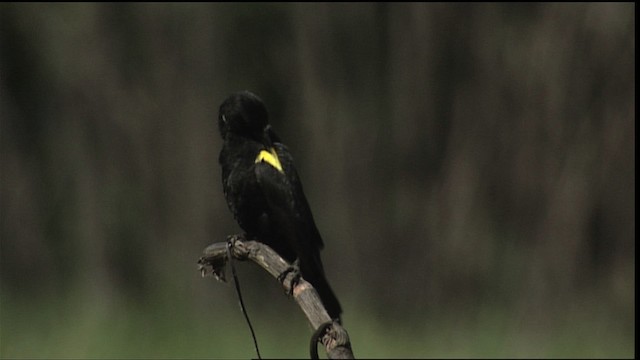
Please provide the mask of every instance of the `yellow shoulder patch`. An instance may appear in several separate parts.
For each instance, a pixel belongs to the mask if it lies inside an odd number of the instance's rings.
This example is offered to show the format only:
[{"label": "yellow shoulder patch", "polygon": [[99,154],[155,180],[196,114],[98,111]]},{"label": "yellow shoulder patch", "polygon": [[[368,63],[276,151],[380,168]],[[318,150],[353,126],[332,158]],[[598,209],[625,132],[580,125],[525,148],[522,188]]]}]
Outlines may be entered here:
[{"label": "yellow shoulder patch", "polygon": [[264,162],[268,163],[280,172],[284,173],[283,169],[276,152],[274,148],[270,148],[268,152],[265,148],[265,150],[261,150],[255,160],[255,163]]}]

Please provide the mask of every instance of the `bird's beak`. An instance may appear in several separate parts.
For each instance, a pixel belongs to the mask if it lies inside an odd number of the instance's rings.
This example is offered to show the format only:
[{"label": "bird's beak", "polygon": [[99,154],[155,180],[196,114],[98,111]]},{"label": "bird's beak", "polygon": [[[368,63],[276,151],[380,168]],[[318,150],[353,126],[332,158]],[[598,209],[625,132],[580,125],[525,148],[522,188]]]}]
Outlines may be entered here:
[{"label": "bird's beak", "polygon": [[269,149],[273,148],[273,142],[271,138],[271,125],[267,125],[264,129],[263,133],[263,137],[262,142],[265,146],[265,147]]}]

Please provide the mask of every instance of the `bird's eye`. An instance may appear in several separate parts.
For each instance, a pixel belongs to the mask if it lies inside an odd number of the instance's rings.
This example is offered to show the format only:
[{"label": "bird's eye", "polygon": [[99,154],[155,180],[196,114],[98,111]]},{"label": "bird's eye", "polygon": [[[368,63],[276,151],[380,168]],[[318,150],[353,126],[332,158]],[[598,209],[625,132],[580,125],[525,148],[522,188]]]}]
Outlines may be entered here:
[{"label": "bird's eye", "polygon": [[224,115],[222,115],[222,121],[226,124],[227,123],[226,116]]}]

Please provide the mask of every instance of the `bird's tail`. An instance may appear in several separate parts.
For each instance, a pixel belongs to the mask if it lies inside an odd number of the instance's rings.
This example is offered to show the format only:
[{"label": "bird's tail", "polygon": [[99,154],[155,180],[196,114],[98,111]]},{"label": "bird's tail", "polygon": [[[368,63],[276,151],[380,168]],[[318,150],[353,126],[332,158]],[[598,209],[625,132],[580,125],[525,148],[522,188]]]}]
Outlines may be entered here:
[{"label": "bird's tail", "polygon": [[340,320],[342,309],[340,304],[335,294],[328,283],[325,277],[321,276],[311,282],[314,287],[318,293],[329,315],[333,319]]},{"label": "bird's tail", "polygon": [[342,309],[340,303],[328,282],[324,274],[321,263],[313,261],[317,265],[312,267],[307,269],[303,261],[300,265],[303,278],[312,284],[319,296],[329,315],[333,319],[340,320]]}]

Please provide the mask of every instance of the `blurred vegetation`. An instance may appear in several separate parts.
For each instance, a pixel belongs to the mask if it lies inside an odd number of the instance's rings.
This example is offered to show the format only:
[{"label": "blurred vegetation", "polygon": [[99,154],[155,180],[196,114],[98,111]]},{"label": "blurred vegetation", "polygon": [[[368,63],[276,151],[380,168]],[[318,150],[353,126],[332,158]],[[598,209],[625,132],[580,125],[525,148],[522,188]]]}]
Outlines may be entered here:
[{"label": "blurred vegetation", "polygon": [[[364,4],[1,4],[0,9],[0,269],[0,356],[13,358],[250,357],[255,355],[232,288],[200,277],[195,264],[205,246],[239,230],[223,200],[217,156],[222,144],[216,126],[217,106],[234,90],[249,89],[265,99],[273,125],[294,154],[317,223],[327,245],[322,255],[328,276],[344,305],[344,320],[357,357],[633,357],[635,349],[635,4],[482,4],[386,3]],[[274,281],[252,265],[241,265],[239,270],[246,301],[266,357],[305,357],[310,330],[302,315]]]}]

